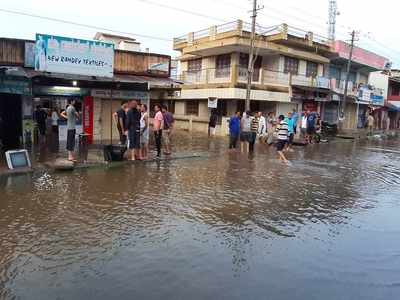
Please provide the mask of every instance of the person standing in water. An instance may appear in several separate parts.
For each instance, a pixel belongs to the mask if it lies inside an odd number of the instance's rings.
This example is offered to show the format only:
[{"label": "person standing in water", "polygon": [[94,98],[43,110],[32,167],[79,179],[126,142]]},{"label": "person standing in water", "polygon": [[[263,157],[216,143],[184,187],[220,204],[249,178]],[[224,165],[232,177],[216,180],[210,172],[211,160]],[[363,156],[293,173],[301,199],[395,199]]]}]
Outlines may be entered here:
[{"label": "person standing in water", "polygon": [[122,101],[120,109],[116,112],[114,114],[114,118],[116,123],[120,138],[120,145],[125,145],[127,140],[127,136],[125,134],[126,130],[125,127],[126,121],[127,101]]},{"label": "person standing in water", "polygon": [[288,161],[285,156],[283,152],[283,151],[288,140],[288,125],[286,121],[285,123],[285,119],[284,115],[280,115],[278,118],[279,123],[277,127],[278,139],[276,146],[278,154],[278,159],[282,161],[288,165]]},{"label": "person standing in water", "polygon": [[236,149],[237,147],[237,142],[239,138],[240,132],[240,112],[235,112],[237,113],[233,116],[231,118],[229,122],[229,132],[230,138],[229,149]]},{"label": "person standing in water", "polygon": [[126,117],[126,130],[127,130],[126,134],[128,138],[128,148],[130,151],[131,158],[129,159],[134,162],[136,159],[140,159],[140,153],[139,155],[140,145],[140,124],[141,114],[138,108],[138,104],[136,100],[131,100],[129,104],[129,110]]},{"label": "person standing in water", "polygon": [[162,138],[162,134],[163,122],[164,120],[160,105],[156,104],[154,108],[155,112],[156,112],[155,116],[153,120],[153,128],[155,139],[156,149],[157,153],[157,157],[161,157]]},{"label": "person standing in water", "polygon": [[250,141],[251,133],[251,129],[252,119],[250,111],[246,111],[243,115],[242,119],[241,120],[241,131],[240,136],[241,148],[241,152],[244,152],[244,147],[246,147],[247,152],[249,149],[248,142]]},{"label": "person standing in water", "polygon": [[171,155],[171,138],[174,126],[175,121],[173,116],[171,112],[169,112],[167,106],[163,104],[162,109],[163,121],[163,131],[162,133],[163,141],[165,149],[164,154],[167,155]]},{"label": "person standing in water", "polygon": [[140,156],[142,160],[148,159],[148,155],[149,135],[149,119],[147,109],[147,105],[142,103],[141,108],[140,131],[141,135],[140,136],[141,151]]},{"label": "person standing in water", "polygon": [[76,111],[75,106],[75,100],[71,100],[66,110],[61,113],[61,116],[66,119],[67,119],[67,144],[66,148],[68,152],[68,160],[73,162],[77,162],[76,161],[74,154],[75,146],[76,126],[76,122],[78,118],[79,120],[79,113]]}]

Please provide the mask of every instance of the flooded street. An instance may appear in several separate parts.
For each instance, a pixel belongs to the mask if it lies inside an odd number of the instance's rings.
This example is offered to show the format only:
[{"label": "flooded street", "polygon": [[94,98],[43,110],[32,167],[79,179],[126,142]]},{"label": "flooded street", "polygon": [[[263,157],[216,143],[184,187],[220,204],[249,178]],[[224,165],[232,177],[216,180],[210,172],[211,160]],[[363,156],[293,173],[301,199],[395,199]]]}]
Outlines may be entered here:
[{"label": "flooded street", "polygon": [[120,168],[98,169],[68,173],[47,174],[34,177],[0,178],[0,299],[308,299],[396,299],[400,293],[400,159],[400,141],[360,142],[343,141],[297,148],[287,156],[292,162],[289,167],[277,162],[274,150],[258,149],[254,158],[238,153],[227,153],[225,139],[211,141],[198,137],[182,139],[177,147],[186,153],[207,153],[207,157],[129,165]]}]

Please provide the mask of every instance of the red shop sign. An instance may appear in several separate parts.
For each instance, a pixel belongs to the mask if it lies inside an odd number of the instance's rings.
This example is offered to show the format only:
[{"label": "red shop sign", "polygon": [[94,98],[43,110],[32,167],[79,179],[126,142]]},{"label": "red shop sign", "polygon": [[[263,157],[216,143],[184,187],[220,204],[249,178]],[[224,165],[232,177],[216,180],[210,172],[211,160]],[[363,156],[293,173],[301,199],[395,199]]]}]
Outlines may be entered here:
[{"label": "red shop sign", "polygon": [[94,125],[94,102],[93,97],[89,96],[85,96],[87,97],[84,97],[83,108],[83,129],[84,133],[89,135],[88,138],[88,143],[91,144],[93,143]]},{"label": "red shop sign", "polygon": [[317,112],[318,110],[318,103],[314,101],[304,101],[303,104],[303,111]]}]

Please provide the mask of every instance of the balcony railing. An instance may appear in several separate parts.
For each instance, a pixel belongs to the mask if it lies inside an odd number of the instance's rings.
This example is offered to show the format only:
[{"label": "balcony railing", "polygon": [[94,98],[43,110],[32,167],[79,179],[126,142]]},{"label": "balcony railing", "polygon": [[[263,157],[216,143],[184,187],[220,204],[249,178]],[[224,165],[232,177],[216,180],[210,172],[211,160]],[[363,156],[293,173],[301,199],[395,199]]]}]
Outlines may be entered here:
[{"label": "balcony railing", "polygon": [[[174,44],[176,45],[181,43],[192,42],[208,37],[210,38],[215,35],[224,33],[237,31],[238,32],[251,32],[251,23],[244,22],[240,20],[234,21],[215,26],[209,28],[194,32],[175,38],[174,39]],[[267,27],[256,25],[256,34],[260,36],[269,36],[281,33],[286,33],[293,36],[308,40],[308,39],[313,41],[317,43],[328,45],[328,38],[308,31],[284,24]]]},{"label": "balcony railing", "polygon": [[[300,74],[294,75],[278,71],[260,68],[255,68],[251,84],[284,86],[287,87],[291,85],[318,88],[331,89],[331,80],[322,76],[318,76],[312,77]],[[227,83],[240,83],[244,84],[247,83],[248,71],[246,67],[242,66],[233,66],[228,68],[219,68],[205,69],[194,71],[184,71],[179,77],[180,80],[187,84],[193,85],[200,84]]]},{"label": "balcony railing", "polygon": [[388,98],[389,101],[400,101],[400,95],[389,95]]}]

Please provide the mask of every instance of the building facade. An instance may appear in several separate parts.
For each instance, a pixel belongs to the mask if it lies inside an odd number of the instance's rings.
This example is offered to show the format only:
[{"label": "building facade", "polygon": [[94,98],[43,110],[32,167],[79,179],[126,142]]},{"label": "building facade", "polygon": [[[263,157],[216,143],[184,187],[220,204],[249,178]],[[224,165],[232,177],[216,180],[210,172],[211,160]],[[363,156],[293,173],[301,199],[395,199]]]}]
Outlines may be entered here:
[{"label": "building facade", "polygon": [[[213,27],[178,38],[174,39],[174,50],[180,51],[180,79],[184,84],[179,98],[175,99],[175,113],[181,127],[195,130],[206,131],[210,114],[209,99],[217,99],[216,111],[219,117],[220,126],[216,127],[218,132],[225,135],[227,128],[225,120],[236,111],[244,111],[246,94],[247,73],[249,56],[248,51],[250,43],[250,25],[239,20],[233,22]],[[330,47],[325,39],[317,35],[284,24],[267,28],[257,27],[258,38],[255,44],[257,56],[255,60],[251,96],[251,111],[275,112],[277,114],[286,114],[293,109],[303,110],[308,109],[319,110],[321,101],[327,101],[330,89],[330,82],[327,76],[329,60],[332,55]]]},{"label": "building facade", "polygon": [[[357,47],[354,48],[348,87],[348,96],[344,104],[344,96],[346,72],[350,46],[341,40],[331,44],[325,37],[283,24],[267,28],[257,27],[257,38],[255,44],[256,56],[252,81],[251,111],[274,112],[278,114],[286,114],[293,109],[300,111],[308,110],[320,113],[323,120],[329,123],[338,123],[342,117],[343,129],[350,131],[364,127],[369,109],[384,108],[386,94],[383,90],[371,85],[369,77],[371,72],[383,70],[388,62],[386,58]],[[239,20],[192,33],[174,39],[174,50],[180,51],[180,80],[184,83],[180,97],[176,99],[175,109],[182,128],[205,131],[211,110],[208,106],[208,99],[217,99],[218,104],[216,110],[220,118],[219,133],[226,134],[226,119],[236,111],[244,111],[245,103],[250,40],[250,25]],[[344,108],[344,116],[339,115]]]},{"label": "building facade", "polygon": [[354,47],[353,54],[349,76],[348,89],[348,95],[344,109],[344,116],[339,116],[343,105],[345,84],[347,72],[347,68],[350,51],[350,45],[342,41],[336,41],[333,46],[335,56],[331,58],[329,76],[331,81],[332,97],[330,102],[326,104],[322,114],[322,118],[329,123],[338,123],[340,118],[344,117],[343,122],[343,129],[349,131],[353,131],[364,128],[366,124],[368,114],[373,111],[378,115],[378,111],[383,111],[387,92],[387,78],[380,73],[388,62],[388,59],[366,50],[358,47]]},{"label": "building facade", "polygon": [[[170,78],[170,67],[171,57],[167,55],[112,49],[107,49],[108,45],[102,41],[90,41],[53,36],[48,36],[47,48],[42,46],[44,38],[37,37],[37,41],[0,38],[0,120],[2,127],[0,139],[4,145],[4,149],[16,148],[29,141],[34,141],[37,134],[33,118],[35,107],[40,106],[50,113],[54,110],[59,112],[65,109],[67,102],[72,99],[76,100],[78,111],[83,113],[77,128],[78,133],[83,132],[89,134],[89,140],[98,143],[107,143],[118,140],[118,133],[113,120],[113,113],[119,108],[122,100],[136,99],[149,105],[151,101],[166,102],[180,86]],[[58,134],[60,142],[66,140],[66,121],[59,119],[58,124],[59,130]],[[42,57],[37,57],[41,50],[43,53]],[[38,68],[37,63],[42,64],[42,69]]]},{"label": "building facade", "polygon": [[393,72],[389,79],[388,98],[388,111],[390,122],[390,129],[400,129],[400,72],[397,71]]}]

